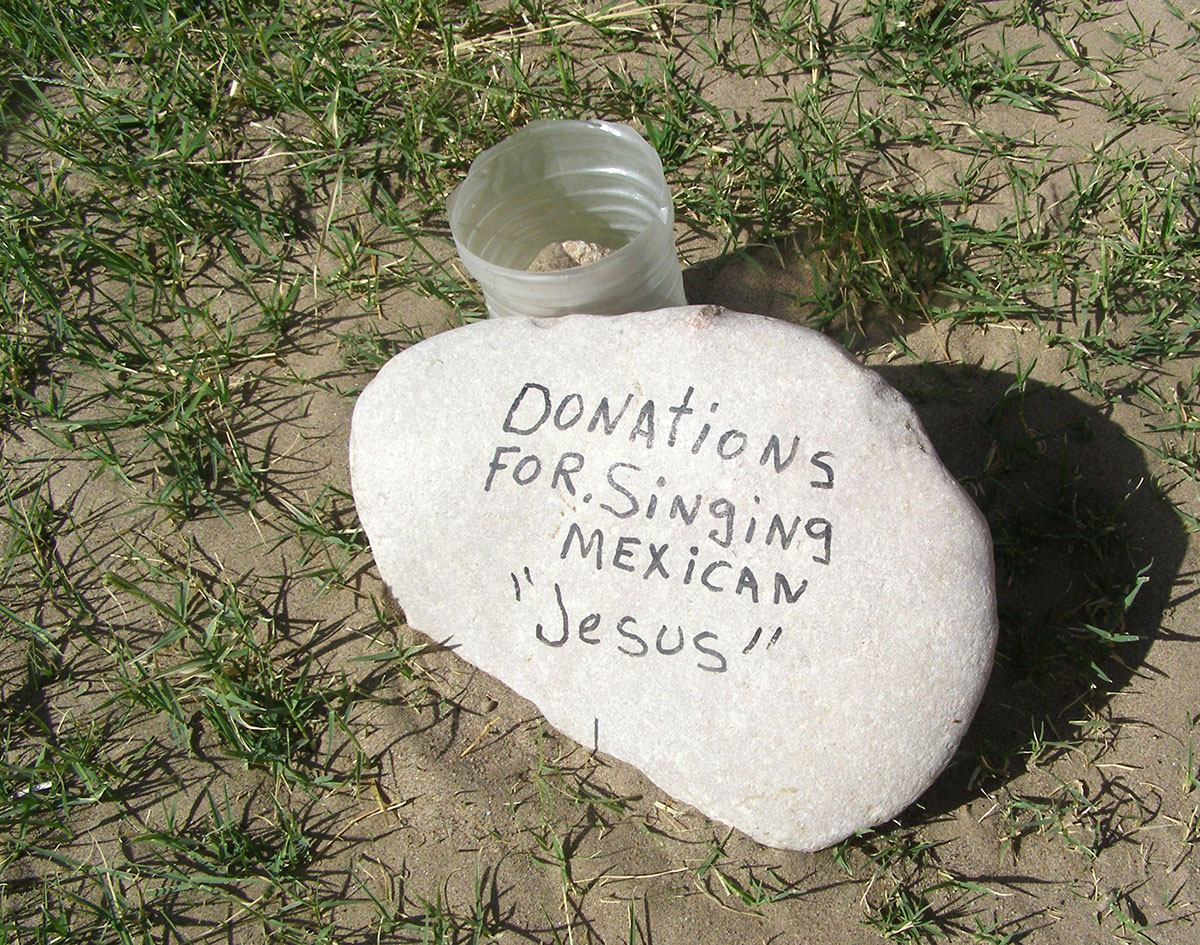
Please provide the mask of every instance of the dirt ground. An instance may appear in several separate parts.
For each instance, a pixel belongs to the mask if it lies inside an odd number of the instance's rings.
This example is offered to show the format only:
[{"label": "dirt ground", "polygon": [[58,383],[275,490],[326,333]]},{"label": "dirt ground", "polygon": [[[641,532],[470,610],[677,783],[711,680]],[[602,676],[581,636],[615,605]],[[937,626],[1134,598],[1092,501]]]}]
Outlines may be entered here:
[{"label": "dirt ground", "polygon": [[[990,685],[956,761],[899,820],[815,854],[771,850],[671,799],[630,766],[570,742],[541,719],[535,706],[404,623],[359,538],[342,547],[300,527],[296,510],[319,508],[325,529],[355,531],[345,450],[354,398],[374,369],[347,365],[347,339],[381,333],[390,344],[452,328],[458,317],[444,301],[396,287],[373,304],[305,284],[296,343],[235,380],[233,396],[246,423],[238,431],[272,488],[249,507],[180,522],[145,504],[157,471],[129,480],[19,424],[4,431],[5,468],[41,476],[38,487],[61,514],[54,555],[115,645],[109,652],[66,634],[71,673],[30,688],[24,651],[6,645],[0,675],[7,710],[30,706],[60,738],[102,738],[120,801],[80,806],[54,856],[4,860],[0,911],[28,915],[50,870],[122,868],[108,881],[147,915],[172,914],[170,905],[146,893],[177,870],[201,878],[204,860],[160,836],[211,836],[214,803],[275,851],[275,865],[248,868],[235,895],[218,891],[179,926],[155,918],[150,941],[509,942],[692,945],[954,941],[1070,945],[1119,942],[1186,945],[1200,937],[1200,763],[1194,750],[1200,701],[1200,562],[1185,514],[1200,514],[1196,483],[1153,449],[1174,441],[1144,393],[1188,385],[1198,367],[1190,353],[1147,367],[1115,362],[1079,380],[1064,320],[896,320],[880,309],[823,327],[912,401],[944,462],[975,499],[991,525],[1000,575],[1001,644]],[[311,726],[306,778],[290,778],[230,756],[222,735],[192,701],[177,716],[126,700],[112,665],[146,665],[173,623],[163,606],[179,586],[206,601],[191,621],[202,630],[231,588],[243,601],[280,677],[295,680],[298,666],[329,695]],[[723,254],[723,241],[681,218],[677,230],[688,300],[809,324],[816,234],[802,225],[780,246]],[[1082,97],[1053,116],[997,106],[970,118],[991,133],[1054,143],[1057,171],[1040,179],[1036,192],[1051,218],[1075,160],[1115,133],[1111,119]],[[868,186],[898,190],[963,173],[971,154],[915,148],[907,161],[862,168]],[[719,108],[759,112],[786,81],[715,74],[705,93]],[[1142,80],[1166,101],[1193,99],[1192,65],[1167,51],[1145,67]],[[1192,154],[1193,134],[1150,124],[1122,129],[1123,145],[1150,153]],[[9,604],[50,624],[61,611],[35,577],[7,573]],[[198,265],[189,291],[213,299],[236,296],[218,263]],[[963,210],[962,219],[984,228],[1013,213],[1008,190]],[[297,273],[331,275],[336,262],[314,242],[295,249]],[[365,233],[379,253],[405,254],[401,235]],[[1092,627],[1132,637],[1098,658]],[[1161,19],[1164,50],[1184,43],[1184,25]],[[82,402],[103,383],[81,375],[67,382]],[[111,433],[116,451],[131,450],[132,432]],[[1007,47],[1020,48],[1023,31],[1005,27]],[[194,681],[185,668],[169,677],[182,689]],[[277,857],[296,857],[280,882]],[[349,194],[337,214],[356,215]],[[451,243],[437,250],[455,267]],[[86,305],[104,306],[102,286]]]}]

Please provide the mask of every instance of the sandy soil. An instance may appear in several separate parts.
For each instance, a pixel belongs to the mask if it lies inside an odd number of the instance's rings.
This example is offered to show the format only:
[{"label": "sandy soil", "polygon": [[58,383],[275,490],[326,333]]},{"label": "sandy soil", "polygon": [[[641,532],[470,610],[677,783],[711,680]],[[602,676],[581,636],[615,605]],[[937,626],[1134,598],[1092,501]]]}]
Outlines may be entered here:
[{"label": "sandy soil", "polygon": [[[311,926],[334,925],[331,942],[412,941],[382,919],[370,896],[417,920],[439,910],[479,919],[503,942],[707,945],[949,940],[1040,945],[1098,945],[1115,941],[1183,945],[1197,940],[1200,913],[1200,795],[1193,750],[1200,701],[1198,559],[1175,504],[1197,512],[1200,496],[1143,444],[1166,442],[1136,391],[1137,372],[1117,366],[1092,381],[1110,397],[1087,394],[1068,370],[1069,347],[1049,343],[1052,326],[1017,320],[989,328],[896,322],[878,311],[827,329],[912,400],[947,467],[964,483],[990,521],[1000,564],[1001,650],[989,688],[957,761],[901,819],[825,852],[806,854],[770,850],[672,800],[631,767],[568,741],[543,722],[533,705],[404,624],[365,551],[340,562],[343,578],[327,584],[318,567],[340,553],[298,536],[288,505],[303,507],[328,494],[330,522],[353,525],[345,447],[354,395],[372,375],[346,366],[343,337],[376,328],[397,345],[411,328],[434,334],[454,322],[446,305],[399,291],[385,292],[377,306],[306,290],[296,346],[240,380],[237,390],[248,421],[240,434],[271,479],[269,494],[252,508],[181,524],[145,508],[141,499],[160,479],[152,468],[129,484],[84,458],[61,454],[31,430],[5,433],[6,462],[48,463],[44,490],[72,519],[55,552],[102,624],[133,654],[156,643],[166,625],[155,609],[112,586],[107,573],[182,575],[215,595],[230,586],[249,601],[282,660],[310,661],[314,679],[338,680],[368,695],[340,706],[351,717],[319,734],[312,770],[328,781],[313,790],[232,761],[198,712],[180,732],[158,715],[113,708],[114,682],[108,671],[87,672],[89,645],[65,636],[76,671],[35,695],[49,730],[67,733],[92,716],[119,745],[123,818],[101,805],[80,813],[71,850],[87,862],[155,863],[164,855],[146,837],[173,822],[204,824],[208,791],[227,800],[243,822],[271,834],[289,810],[312,845],[300,883],[347,901],[313,910]],[[722,256],[718,240],[681,220],[678,230],[688,299],[805,323],[803,298],[820,263],[802,227],[790,247]],[[999,106],[971,118],[997,132],[1058,140],[1062,171],[1041,184],[1049,214],[1072,161],[1111,132],[1106,117],[1082,101],[1057,119]],[[1102,664],[1105,684],[1064,657],[1064,630],[1113,616],[1112,588],[1131,588],[1143,572],[1150,578],[1114,629],[1138,636]],[[249,905],[218,904],[170,941],[266,942],[270,937]],[[864,181],[895,188],[960,171],[970,156],[915,148],[906,163],[863,168]],[[761,109],[771,84],[726,75],[707,92],[722,108]],[[12,577],[9,593],[50,623],[63,615],[33,581]],[[24,654],[3,653],[4,702],[13,707],[35,696],[20,685]],[[426,646],[409,678],[389,663],[357,659],[412,643]],[[1125,133],[1145,149],[1183,149],[1187,137],[1151,125]],[[37,878],[22,859],[5,869],[0,899],[33,889]],[[1168,96],[1190,95],[1169,81],[1183,69],[1166,54],[1146,80]],[[197,273],[192,290],[236,299],[216,266]],[[324,272],[334,265],[311,241],[296,248],[297,270]],[[1197,365],[1180,359],[1154,375],[1161,388],[1191,377]],[[984,226],[1008,213],[1002,194],[967,213]],[[396,238],[380,234],[376,247],[402,253]],[[301,909],[300,893],[265,907]],[[463,930],[444,941],[475,941]]]}]

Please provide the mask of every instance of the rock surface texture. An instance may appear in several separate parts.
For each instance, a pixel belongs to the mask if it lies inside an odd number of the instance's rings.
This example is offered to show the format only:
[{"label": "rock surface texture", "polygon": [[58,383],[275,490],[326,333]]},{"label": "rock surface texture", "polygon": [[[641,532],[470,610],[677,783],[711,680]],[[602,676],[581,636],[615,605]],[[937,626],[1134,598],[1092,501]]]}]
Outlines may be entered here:
[{"label": "rock surface texture", "polygon": [[975,711],[990,672],[997,628],[991,543],[984,519],[937,458],[912,409],[894,390],[819,333],[774,320],[704,306],[617,316],[492,320],[445,332],[394,357],[360,396],[352,422],[350,458],[354,497],[380,572],[413,626],[537,704],[550,723],[580,743],[634,764],[667,793],[771,846],[812,851],[895,816],[919,796],[949,762]]}]

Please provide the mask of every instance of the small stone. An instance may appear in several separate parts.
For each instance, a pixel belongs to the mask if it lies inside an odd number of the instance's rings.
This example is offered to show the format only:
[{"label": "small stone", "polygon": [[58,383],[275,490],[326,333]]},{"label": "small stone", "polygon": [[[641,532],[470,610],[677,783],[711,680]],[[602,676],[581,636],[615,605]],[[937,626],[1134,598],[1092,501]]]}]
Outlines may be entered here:
[{"label": "small stone", "polygon": [[550,243],[539,252],[526,270],[532,272],[545,272],[569,269],[595,262],[611,254],[612,250],[594,243],[576,240]]},{"label": "small stone", "polygon": [[894,817],[921,795],[950,761],[978,705],[990,671],[997,626],[990,536],[980,513],[938,460],[913,410],[893,389],[821,334],[780,321],[705,306],[606,317],[510,318],[484,321],[444,333],[396,355],[362,393],[352,418],[350,463],[355,502],[381,575],[416,628],[536,703],[550,723],[575,740],[635,765],[667,793],[771,846],[813,851]]}]

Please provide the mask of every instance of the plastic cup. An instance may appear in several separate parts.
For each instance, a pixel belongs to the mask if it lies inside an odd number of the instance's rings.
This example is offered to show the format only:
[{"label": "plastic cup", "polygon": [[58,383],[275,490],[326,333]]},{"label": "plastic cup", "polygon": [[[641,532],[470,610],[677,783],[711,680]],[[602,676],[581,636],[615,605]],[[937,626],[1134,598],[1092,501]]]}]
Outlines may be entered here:
[{"label": "plastic cup", "polygon": [[[555,316],[574,313],[615,314],[687,304],[674,239],[672,200],[658,154],[629,126],[597,120],[537,120],[478,156],[447,204],[449,224],[461,260],[482,288],[489,315]],[[572,240],[591,242],[613,250],[609,256],[583,266],[552,272],[525,271],[540,251],[550,243]]]}]

